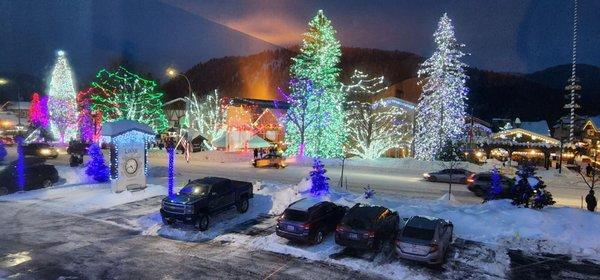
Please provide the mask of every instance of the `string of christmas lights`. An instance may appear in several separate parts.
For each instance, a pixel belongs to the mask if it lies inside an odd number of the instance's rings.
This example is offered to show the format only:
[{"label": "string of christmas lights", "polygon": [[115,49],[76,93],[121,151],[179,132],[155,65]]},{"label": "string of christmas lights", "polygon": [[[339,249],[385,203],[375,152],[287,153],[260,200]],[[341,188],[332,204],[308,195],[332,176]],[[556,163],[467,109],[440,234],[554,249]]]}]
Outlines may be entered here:
[{"label": "string of christmas lights", "polygon": [[52,135],[59,141],[63,143],[67,140],[77,139],[77,118],[76,91],[74,85],[74,80],[72,71],[67,59],[64,51],[57,51],[57,59],[53,68],[50,82],[48,86],[48,109]]},{"label": "string of christmas lights", "polygon": [[[345,126],[345,114],[343,107],[345,100],[345,94],[340,88],[339,76],[341,71],[338,66],[341,56],[341,45],[335,36],[336,32],[332,26],[330,21],[320,9],[316,16],[309,22],[308,30],[304,35],[300,52],[296,57],[292,58],[293,62],[290,71],[293,78],[305,78],[312,81],[314,87],[323,90],[318,103],[307,108],[311,115],[316,115],[320,120],[311,127],[307,128],[304,137],[306,141],[305,154],[311,156],[318,156],[326,158],[337,157],[343,155],[343,146],[346,141]],[[297,131],[291,130],[285,134],[287,139],[298,139]]]},{"label": "string of christmas lights", "polygon": [[390,105],[380,101],[373,102],[376,94],[384,92],[387,88],[384,82],[384,77],[372,78],[360,71],[355,70],[350,83],[342,87],[347,94],[349,99],[347,103],[347,121],[346,128],[348,136],[347,153],[366,159],[374,159],[378,158],[387,151],[393,148],[408,147],[410,143],[410,138],[412,130],[412,125],[405,110],[397,106]]},{"label": "string of christmas lights", "polygon": [[92,87],[99,89],[98,93],[92,95],[92,111],[102,111],[103,122],[124,119],[132,120],[147,124],[158,132],[162,132],[168,128],[168,122],[163,109],[163,94],[160,90],[157,82],[145,79],[140,76],[129,71],[123,67],[120,67],[112,72],[105,69],[100,70],[97,74],[95,81],[92,82]]},{"label": "string of christmas lights", "polygon": [[468,66],[459,60],[466,55],[459,49],[465,46],[458,44],[454,34],[454,28],[449,17],[445,13],[441,18],[434,36],[434,40],[436,44],[436,49],[431,57],[426,60],[420,67],[418,74],[423,90],[417,106],[415,122],[416,127],[415,138],[415,158],[422,160],[433,160],[447,141],[457,141],[462,137],[464,130],[466,103],[468,89],[465,85],[467,77],[464,69]]}]

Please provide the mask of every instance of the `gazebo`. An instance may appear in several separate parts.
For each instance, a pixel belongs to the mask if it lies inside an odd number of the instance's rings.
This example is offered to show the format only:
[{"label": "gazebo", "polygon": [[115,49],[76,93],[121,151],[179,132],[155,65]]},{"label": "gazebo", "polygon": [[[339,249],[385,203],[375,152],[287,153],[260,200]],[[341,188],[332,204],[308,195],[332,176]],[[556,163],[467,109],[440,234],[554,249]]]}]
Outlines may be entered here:
[{"label": "gazebo", "polygon": [[529,154],[533,156],[539,153],[543,154],[544,165],[547,169],[550,164],[550,154],[559,149],[560,141],[551,137],[544,135],[520,128],[511,129],[505,130],[492,134],[489,139],[483,141],[479,144],[486,152],[486,153],[489,158],[493,149],[502,149],[508,152],[508,157],[511,158],[514,153],[518,153]]}]

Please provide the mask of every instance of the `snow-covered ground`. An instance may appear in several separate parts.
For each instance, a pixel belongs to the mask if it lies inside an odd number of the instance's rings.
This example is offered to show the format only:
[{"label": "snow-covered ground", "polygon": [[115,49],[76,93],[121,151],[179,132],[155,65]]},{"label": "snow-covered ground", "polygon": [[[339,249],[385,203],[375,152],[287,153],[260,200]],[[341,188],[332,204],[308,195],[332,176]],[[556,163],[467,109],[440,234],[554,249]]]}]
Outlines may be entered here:
[{"label": "snow-covered ground", "polygon": [[[413,215],[425,215],[448,219],[454,223],[454,233],[457,240],[468,240],[483,244],[478,250],[498,252],[479,256],[482,252],[476,253],[456,249],[451,257],[453,262],[466,263],[480,268],[495,277],[504,277],[508,268],[509,258],[505,252],[509,249],[518,249],[536,253],[568,254],[573,257],[600,260],[600,214],[566,207],[551,207],[541,210],[514,207],[507,199],[476,205],[461,205],[446,197],[436,201],[416,199],[387,199],[376,196],[367,200],[356,194],[337,192],[333,192],[322,198],[343,205],[351,206],[358,202],[382,205],[397,211],[401,217],[409,217]],[[356,258],[333,259],[331,255],[342,251],[343,247],[336,245],[331,234],[321,245],[313,246],[295,244],[275,235],[272,227],[263,234],[257,235],[239,234],[236,229],[246,221],[260,219],[269,215],[278,215],[291,203],[307,195],[305,191],[310,183],[305,180],[297,185],[285,185],[262,183],[255,183],[255,197],[252,202],[249,212],[239,216],[234,210],[219,215],[211,221],[212,226],[206,232],[197,232],[189,228],[167,226],[163,225],[157,212],[141,218],[136,222],[144,229],[143,234],[155,235],[195,242],[211,240],[217,242],[226,242],[234,245],[286,254],[309,259],[339,264],[363,271],[368,271],[392,278],[417,279],[421,277],[421,271],[401,261],[389,261],[381,253],[373,261]],[[273,217],[270,226],[275,222]]]}]

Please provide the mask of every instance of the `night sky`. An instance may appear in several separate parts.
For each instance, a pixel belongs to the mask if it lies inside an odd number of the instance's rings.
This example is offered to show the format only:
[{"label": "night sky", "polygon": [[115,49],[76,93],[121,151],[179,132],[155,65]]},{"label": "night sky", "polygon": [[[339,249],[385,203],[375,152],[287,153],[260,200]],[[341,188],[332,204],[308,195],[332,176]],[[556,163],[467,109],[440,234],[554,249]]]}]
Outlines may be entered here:
[{"label": "night sky", "polygon": [[[183,70],[211,58],[255,53],[262,50],[298,44],[310,18],[321,8],[331,20],[343,45],[348,46],[408,51],[427,56],[431,54],[433,46],[432,36],[438,19],[445,11],[453,19],[458,40],[466,45],[466,52],[472,54],[465,60],[469,65],[487,70],[521,72],[534,72],[554,65],[569,63],[571,54],[572,2],[565,0],[515,1],[479,0],[457,1],[426,0],[402,1],[367,1],[345,0],[309,1],[280,0],[276,1],[236,1],[230,0],[208,1],[174,0],[119,1],[65,1],[18,1],[0,0],[0,73],[25,73],[45,78],[51,68],[57,49],[64,49],[67,53],[80,83],[87,83],[94,73],[124,57],[141,65],[156,77],[164,80],[163,69],[171,65]],[[578,53],[580,63],[600,65],[600,0],[580,0],[580,37]]]}]

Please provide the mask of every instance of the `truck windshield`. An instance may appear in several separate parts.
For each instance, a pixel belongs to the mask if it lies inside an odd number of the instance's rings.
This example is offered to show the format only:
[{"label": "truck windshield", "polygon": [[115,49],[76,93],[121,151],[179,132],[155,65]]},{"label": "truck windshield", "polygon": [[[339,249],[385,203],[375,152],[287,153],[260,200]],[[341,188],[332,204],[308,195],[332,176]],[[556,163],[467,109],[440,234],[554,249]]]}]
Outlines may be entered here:
[{"label": "truck windshield", "polygon": [[191,183],[187,185],[179,192],[181,194],[199,196],[208,195],[210,192],[210,186],[201,184],[193,183]]}]

